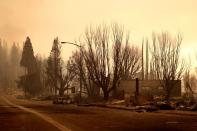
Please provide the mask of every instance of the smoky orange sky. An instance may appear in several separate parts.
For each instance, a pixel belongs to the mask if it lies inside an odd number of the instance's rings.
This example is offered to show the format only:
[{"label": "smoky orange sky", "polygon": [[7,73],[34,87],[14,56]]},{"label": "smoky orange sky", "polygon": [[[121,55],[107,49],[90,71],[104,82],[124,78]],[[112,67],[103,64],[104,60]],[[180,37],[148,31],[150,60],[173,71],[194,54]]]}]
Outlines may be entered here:
[{"label": "smoky orange sky", "polygon": [[[136,44],[140,45],[143,37],[150,37],[153,31],[157,32],[166,31],[174,33],[181,33],[183,36],[183,54],[194,55],[197,50],[197,0],[0,0],[0,38],[6,40],[10,44],[15,41],[22,45],[26,38],[26,36],[30,36],[34,49],[35,53],[40,53],[47,56],[51,48],[54,37],[58,36],[61,41],[68,41],[72,42],[77,39],[84,31],[85,27],[91,24],[107,23],[116,22],[124,25],[126,29],[131,32],[131,41]],[[70,45],[66,45],[62,48],[65,58],[72,54],[72,50],[77,48]]]}]

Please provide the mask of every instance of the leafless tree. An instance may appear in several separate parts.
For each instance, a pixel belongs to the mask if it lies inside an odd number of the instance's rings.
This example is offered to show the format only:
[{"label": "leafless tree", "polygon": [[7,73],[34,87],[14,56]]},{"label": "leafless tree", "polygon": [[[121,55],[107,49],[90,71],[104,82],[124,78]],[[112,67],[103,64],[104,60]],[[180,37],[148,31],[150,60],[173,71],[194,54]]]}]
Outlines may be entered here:
[{"label": "leafless tree", "polygon": [[164,32],[160,34],[153,34],[152,43],[152,52],[151,50],[152,58],[152,62],[151,67],[155,73],[156,79],[158,79],[162,81],[161,83],[166,93],[166,99],[168,99],[170,95],[172,89],[175,83],[171,81],[178,80],[180,80],[184,70],[184,64],[183,60],[180,59],[180,52],[182,39],[181,35],[177,35],[176,37],[172,38],[170,34],[166,32]]},{"label": "leafless tree", "polygon": [[66,65],[66,68],[65,69],[61,68],[60,69],[60,73],[58,75],[59,80],[60,84],[59,88],[58,86],[59,94],[61,96],[63,96],[65,91],[68,90],[71,85],[72,82],[76,75],[75,70],[76,70],[75,66],[72,66],[72,62],[71,61],[73,60],[69,60]]},{"label": "leafless tree", "polygon": [[73,53],[72,58],[72,65],[75,66],[76,70],[75,71],[78,76],[78,78],[79,80],[81,76],[82,82],[82,84],[84,88],[83,89],[83,93],[87,94],[90,99],[94,99],[99,97],[98,96],[99,88],[96,88],[93,82],[94,81],[91,81],[90,75],[86,67],[85,62],[82,56],[81,60],[81,64],[80,61],[80,53],[81,52],[77,51]]},{"label": "leafless tree", "polygon": [[107,100],[109,95],[110,77],[110,67],[109,48],[109,30],[106,26],[102,27],[101,26],[94,30],[91,28],[86,30],[85,35],[85,41],[87,44],[87,50],[84,51],[84,58],[86,65],[88,71],[91,79],[97,86],[103,90],[104,95],[104,99]]},{"label": "leafless tree", "polygon": [[185,92],[185,98],[189,98],[189,100],[194,101],[195,97],[194,96],[194,90],[196,89],[197,81],[195,74],[191,72],[191,59],[189,59],[189,63],[188,61],[183,77],[183,80]]},{"label": "leafless tree", "polygon": [[184,74],[183,79],[185,90],[186,93],[190,93],[193,94],[194,93],[193,89],[195,88],[196,84],[196,78],[194,74],[191,74],[190,70],[186,70]]},{"label": "leafless tree", "polygon": [[120,80],[122,79],[126,79],[130,77],[132,78],[139,69],[140,68],[138,64],[139,62],[139,58],[141,57],[135,57],[139,55],[137,54],[133,54],[138,52],[137,48],[129,46],[129,34],[125,35],[124,31],[124,27],[117,24],[113,24],[110,26],[105,26],[107,25],[99,26],[94,29],[91,27],[85,31],[85,39],[84,43],[88,44],[87,45],[86,49],[84,49],[83,54],[86,67],[91,80],[94,83],[100,88],[102,89],[104,95],[104,99],[107,100],[111,91],[114,91],[118,86]]},{"label": "leafless tree", "polygon": [[141,56],[140,51],[138,47],[133,45],[134,46],[131,46],[127,44],[124,48],[124,55],[122,65],[123,66],[121,78],[123,80],[134,79],[139,76],[138,75],[138,74],[141,70]]},{"label": "leafless tree", "polygon": [[57,37],[54,41],[52,49],[49,57],[48,57],[46,70],[47,78],[47,82],[49,86],[55,88],[52,90],[55,90],[55,96],[58,90],[59,92],[59,96],[63,96],[65,91],[66,90],[70,87],[71,83],[75,76],[76,75],[75,70],[75,66],[72,66],[72,59],[68,60],[66,64],[66,68],[64,68],[65,64],[61,57],[61,46],[59,41]]}]

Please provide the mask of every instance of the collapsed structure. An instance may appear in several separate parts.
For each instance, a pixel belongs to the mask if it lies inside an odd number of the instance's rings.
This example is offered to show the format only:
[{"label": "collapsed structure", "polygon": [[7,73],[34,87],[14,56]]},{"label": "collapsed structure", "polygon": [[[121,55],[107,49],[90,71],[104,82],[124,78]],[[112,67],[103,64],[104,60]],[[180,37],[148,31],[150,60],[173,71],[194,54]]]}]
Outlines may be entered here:
[{"label": "collapsed structure", "polygon": [[[158,96],[163,95],[165,94],[165,90],[163,86],[162,87],[164,81],[160,80],[139,80],[139,94],[145,96]],[[118,92],[124,92],[124,94],[128,94],[132,96],[136,93],[136,80],[125,80],[120,82],[120,89],[119,87]],[[181,80],[174,80],[169,82],[171,83],[169,84],[174,85],[171,87],[170,96],[171,97],[181,97]]]}]

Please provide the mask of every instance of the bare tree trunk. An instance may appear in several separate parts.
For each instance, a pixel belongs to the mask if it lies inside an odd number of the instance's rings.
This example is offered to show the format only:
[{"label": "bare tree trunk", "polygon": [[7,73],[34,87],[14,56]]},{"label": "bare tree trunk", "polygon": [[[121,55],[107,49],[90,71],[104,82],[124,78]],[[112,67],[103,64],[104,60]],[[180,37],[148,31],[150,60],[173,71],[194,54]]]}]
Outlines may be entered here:
[{"label": "bare tree trunk", "polygon": [[103,90],[104,98],[104,99],[106,102],[109,98],[109,92],[107,90]]}]

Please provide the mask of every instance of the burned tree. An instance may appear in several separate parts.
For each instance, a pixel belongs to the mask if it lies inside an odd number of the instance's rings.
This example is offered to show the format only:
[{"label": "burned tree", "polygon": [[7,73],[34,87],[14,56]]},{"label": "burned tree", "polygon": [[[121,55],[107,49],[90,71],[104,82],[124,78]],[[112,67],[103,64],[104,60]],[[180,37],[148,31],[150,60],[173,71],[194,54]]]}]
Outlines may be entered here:
[{"label": "burned tree", "polygon": [[65,70],[61,69],[60,70],[60,74],[59,72],[58,77],[60,84],[60,85],[58,89],[59,91],[59,95],[62,96],[63,96],[65,91],[68,90],[71,85],[72,82],[76,75],[75,71],[75,67],[73,65],[72,67],[72,63],[71,61],[73,60],[69,60],[66,65],[66,66]]},{"label": "burned tree", "polygon": [[139,52],[140,52],[138,47],[133,45],[131,47],[129,44],[129,34],[128,32],[125,36],[124,33],[124,29],[123,27],[116,24],[115,24],[113,25],[112,26],[112,62],[113,60],[112,67],[112,78],[113,78],[111,83],[112,83],[113,96],[116,97],[118,96],[117,91],[117,89],[119,85],[120,80],[122,80],[135,79],[141,68],[140,65],[140,59],[141,57]]},{"label": "burned tree", "polygon": [[161,80],[161,84],[163,87],[165,91],[165,97],[168,101],[172,89],[175,84],[175,80],[180,80],[184,69],[184,64],[182,60],[180,58],[180,51],[182,39],[183,38],[179,35],[175,36],[177,37],[172,38],[170,34],[165,32],[164,33],[158,34],[153,34],[152,45],[152,49],[151,53],[152,57],[151,70],[156,73],[154,73],[156,77],[155,79],[160,80]]},{"label": "burned tree", "polygon": [[140,53],[140,51],[138,47],[133,45],[134,46],[131,46],[127,44],[126,45],[123,49],[123,53],[122,70],[121,79],[124,80],[134,79],[138,77],[138,73],[142,70],[141,63],[141,57],[142,57]]},{"label": "burned tree", "polygon": [[84,51],[84,58],[86,65],[88,71],[91,79],[98,87],[102,89],[104,95],[104,99],[107,100],[108,100],[109,95],[110,77],[110,67],[109,48],[109,31],[107,27],[105,26],[103,27],[99,27],[95,30],[94,30],[91,28],[86,30],[85,39],[86,44],[87,42],[87,49],[88,50]]},{"label": "burned tree", "polygon": [[184,97],[189,100],[191,101],[189,102],[195,102],[195,98],[194,94],[196,89],[197,81],[196,75],[192,72],[191,71],[191,60],[189,56],[189,62],[188,60],[187,65],[185,71],[183,75],[183,80],[185,92]]},{"label": "burned tree", "polygon": [[46,70],[47,78],[47,85],[51,87],[51,91],[53,91],[56,96],[58,91],[59,92],[58,96],[63,96],[66,89],[67,90],[70,86],[70,85],[76,74],[75,72],[75,68],[73,68],[72,64],[71,66],[72,62],[70,60],[67,62],[66,67],[65,69],[64,66],[65,66],[63,61],[61,57],[61,46],[59,41],[58,38],[55,38],[53,44],[52,49],[49,57],[48,57]]},{"label": "burned tree", "polygon": [[75,78],[80,79],[80,77],[81,77],[83,88],[84,86],[83,91],[84,91],[83,93],[87,94],[90,99],[97,99],[99,97],[98,90],[99,92],[99,88],[95,88],[94,84],[90,77],[90,75],[86,67],[86,65],[83,57],[82,56],[80,60],[80,52],[76,51],[77,52],[74,52],[71,58],[72,58],[72,66],[74,66],[75,70],[76,68],[75,73],[76,73],[78,77]]},{"label": "burned tree", "polygon": [[185,93],[185,95],[183,95],[191,101],[194,101],[195,97],[194,96],[194,91],[196,87],[197,82],[196,84],[196,82],[197,80],[195,75],[194,74],[190,74],[192,73],[188,70],[186,71],[185,72],[183,78]]},{"label": "burned tree", "polygon": [[132,51],[137,51],[138,53],[137,48],[133,48],[129,46],[129,35],[125,35],[123,26],[121,26],[117,24],[113,24],[110,26],[105,26],[107,25],[99,26],[94,29],[90,27],[90,28],[86,30],[85,35],[85,39],[84,43],[86,43],[87,48],[83,50],[83,55],[85,63],[89,76],[89,77],[94,84],[97,85],[97,88],[101,88],[103,92],[104,98],[104,100],[108,100],[109,96],[109,94],[117,88],[118,88],[119,81],[123,78],[123,79],[127,79],[129,77],[134,77],[131,75],[133,75],[139,70],[138,61],[139,63],[139,58],[134,55]]}]

